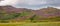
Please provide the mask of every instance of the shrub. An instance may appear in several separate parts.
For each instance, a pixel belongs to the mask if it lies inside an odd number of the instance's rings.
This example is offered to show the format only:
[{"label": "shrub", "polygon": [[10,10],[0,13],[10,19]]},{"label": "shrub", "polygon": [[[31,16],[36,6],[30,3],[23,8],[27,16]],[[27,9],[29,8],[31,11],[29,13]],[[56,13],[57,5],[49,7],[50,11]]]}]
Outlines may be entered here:
[{"label": "shrub", "polygon": [[9,23],[9,21],[7,20],[1,20],[0,23]]}]

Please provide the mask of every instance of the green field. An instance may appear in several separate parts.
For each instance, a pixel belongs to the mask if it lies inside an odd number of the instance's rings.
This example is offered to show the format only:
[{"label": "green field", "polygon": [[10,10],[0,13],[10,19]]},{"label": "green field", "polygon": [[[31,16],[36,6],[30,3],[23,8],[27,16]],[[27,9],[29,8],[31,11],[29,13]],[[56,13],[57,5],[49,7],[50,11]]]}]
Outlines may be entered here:
[{"label": "green field", "polygon": [[39,23],[0,23],[0,26],[60,26],[60,22],[41,22]]}]

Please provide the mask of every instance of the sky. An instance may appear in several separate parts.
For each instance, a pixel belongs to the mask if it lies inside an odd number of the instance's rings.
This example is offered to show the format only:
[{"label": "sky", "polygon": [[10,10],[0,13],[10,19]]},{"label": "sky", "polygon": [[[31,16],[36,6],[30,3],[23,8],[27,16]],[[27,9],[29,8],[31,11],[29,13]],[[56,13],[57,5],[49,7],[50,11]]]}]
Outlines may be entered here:
[{"label": "sky", "polygon": [[1,1],[0,2],[0,6],[12,5],[12,6],[20,8],[26,8],[36,10],[42,8],[49,7],[47,6],[51,7],[55,7],[60,9],[60,0],[3,0]]}]

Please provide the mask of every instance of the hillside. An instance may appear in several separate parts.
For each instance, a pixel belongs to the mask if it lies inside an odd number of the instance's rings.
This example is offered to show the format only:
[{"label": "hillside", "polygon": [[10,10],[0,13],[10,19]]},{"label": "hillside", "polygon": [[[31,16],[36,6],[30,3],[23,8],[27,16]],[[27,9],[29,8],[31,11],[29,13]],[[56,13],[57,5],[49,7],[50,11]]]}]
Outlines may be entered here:
[{"label": "hillside", "polygon": [[34,19],[40,20],[38,21],[43,20],[49,20],[47,21],[51,20],[55,21],[53,20],[57,21],[56,20],[60,21],[60,9],[55,8],[51,7],[46,7],[48,8],[43,8],[39,10],[35,10],[33,11],[37,17]]},{"label": "hillside", "polygon": [[44,8],[39,10],[35,10],[35,14],[38,15],[45,16],[43,17],[55,16],[60,16],[60,9],[55,8],[51,7],[47,7],[49,8]]},{"label": "hillside", "polygon": [[0,6],[0,20],[24,20],[32,16],[33,14],[32,15],[32,10],[24,8],[17,8],[10,6]]},{"label": "hillside", "polygon": [[[43,8],[39,10],[31,10],[31,9],[27,9],[27,8],[16,8],[12,6],[0,6],[0,20],[16,20],[16,21],[24,21],[24,20],[29,20],[30,19],[30,20],[37,20],[37,21],[41,21],[41,20],[53,20],[54,19],[54,20],[60,20],[59,16],[60,17],[60,9],[54,8],[52,7]],[[58,18],[59,18],[59,19]]]}]

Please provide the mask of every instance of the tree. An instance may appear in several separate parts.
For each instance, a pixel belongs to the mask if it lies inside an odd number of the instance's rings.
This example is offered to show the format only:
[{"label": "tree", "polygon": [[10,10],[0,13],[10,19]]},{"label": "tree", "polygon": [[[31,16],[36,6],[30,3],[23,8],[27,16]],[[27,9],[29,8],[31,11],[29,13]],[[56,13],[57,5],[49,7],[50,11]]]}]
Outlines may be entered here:
[{"label": "tree", "polygon": [[[3,15],[2,19],[1,17],[0,20],[8,20],[16,18],[21,15],[19,14],[21,13],[15,13],[13,14]],[[1,13],[1,15],[2,15],[2,14]]]},{"label": "tree", "polygon": [[33,15],[30,19],[31,22],[33,22],[33,21],[36,16],[37,15]]}]

